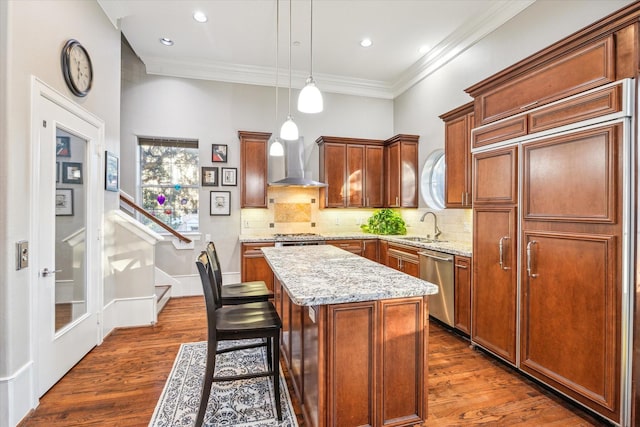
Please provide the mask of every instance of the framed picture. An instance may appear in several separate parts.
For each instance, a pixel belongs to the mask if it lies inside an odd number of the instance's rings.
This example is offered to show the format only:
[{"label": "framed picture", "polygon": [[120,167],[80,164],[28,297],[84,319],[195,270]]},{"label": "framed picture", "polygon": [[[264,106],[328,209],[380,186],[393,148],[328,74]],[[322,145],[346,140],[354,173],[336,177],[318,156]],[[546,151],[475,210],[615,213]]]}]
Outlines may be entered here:
[{"label": "framed picture", "polygon": [[237,184],[237,168],[222,168],[221,171],[222,178],[221,179],[221,185],[224,186],[236,186]]},{"label": "framed picture", "polygon": [[55,206],[56,216],[73,216],[73,189],[69,188],[57,188],[56,191],[55,202]]},{"label": "framed picture", "polygon": [[202,167],[201,176],[202,186],[218,186],[218,167]]},{"label": "framed picture", "polygon": [[230,215],[231,210],[230,207],[230,191],[210,191],[210,216],[221,215]]},{"label": "framed picture", "polygon": [[83,180],[82,163],[76,162],[62,162],[62,183],[78,184],[82,184]]},{"label": "framed picture", "polygon": [[56,183],[59,183],[60,181],[60,162],[56,162]]},{"label": "framed picture", "polygon": [[71,157],[70,148],[70,137],[60,136],[56,136],[56,157]]},{"label": "framed picture", "polygon": [[227,161],[227,145],[224,145],[212,144],[212,162],[221,162],[226,163]]},{"label": "framed picture", "polygon": [[119,189],[119,158],[114,154],[107,151],[105,153],[105,190],[110,191],[117,192]]}]

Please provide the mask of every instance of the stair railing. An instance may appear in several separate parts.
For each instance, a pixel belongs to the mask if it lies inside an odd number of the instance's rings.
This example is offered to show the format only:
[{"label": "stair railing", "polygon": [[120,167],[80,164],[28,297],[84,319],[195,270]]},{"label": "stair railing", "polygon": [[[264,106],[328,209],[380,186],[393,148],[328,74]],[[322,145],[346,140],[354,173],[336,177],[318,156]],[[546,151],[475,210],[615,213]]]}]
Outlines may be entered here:
[{"label": "stair railing", "polygon": [[148,212],[142,207],[137,204],[131,199],[124,195],[124,194],[121,190],[120,195],[120,201],[124,203],[162,228],[175,237],[182,241],[186,243],[190,243],[193,241],[180,233],[176,231],[154,216]]}]

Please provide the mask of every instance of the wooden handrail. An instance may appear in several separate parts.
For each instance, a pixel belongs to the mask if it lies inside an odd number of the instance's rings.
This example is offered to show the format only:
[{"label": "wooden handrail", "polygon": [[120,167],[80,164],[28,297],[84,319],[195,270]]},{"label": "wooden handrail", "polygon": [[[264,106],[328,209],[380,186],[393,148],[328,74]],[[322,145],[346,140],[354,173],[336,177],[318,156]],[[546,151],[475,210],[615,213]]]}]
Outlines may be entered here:
[{"label": "wooden handrail", "polygon": [[125,203],[144,216],[180,240],[190,244],[193,241],[173,229],[138,205],[132,200],[123,195],[121,191],[120,196],[120,200]]}]

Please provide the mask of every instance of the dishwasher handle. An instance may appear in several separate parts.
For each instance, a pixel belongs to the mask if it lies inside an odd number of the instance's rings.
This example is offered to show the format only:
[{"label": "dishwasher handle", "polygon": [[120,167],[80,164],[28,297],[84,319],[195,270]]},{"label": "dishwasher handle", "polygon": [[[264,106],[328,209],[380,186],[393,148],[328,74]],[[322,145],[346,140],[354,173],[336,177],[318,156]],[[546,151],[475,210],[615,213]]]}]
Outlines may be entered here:
[{"label": "dishwasher handle", "polygon": [[424,256],[430,258],[440,261],[449,262],[453,261],[453,256],[448,256],[442,257],[426,252],[418,252],[418,255]]}]

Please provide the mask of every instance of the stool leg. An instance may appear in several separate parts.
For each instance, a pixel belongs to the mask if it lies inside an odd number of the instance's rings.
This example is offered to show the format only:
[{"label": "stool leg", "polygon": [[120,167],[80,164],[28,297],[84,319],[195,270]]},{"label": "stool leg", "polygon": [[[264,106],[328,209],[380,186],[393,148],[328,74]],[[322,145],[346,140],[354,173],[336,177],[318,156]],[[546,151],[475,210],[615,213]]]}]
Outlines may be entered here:
[{"label": "stool leg", "polygon": [[213,343],[209,342],[207,349],[207,357],[204,381],[203,382],[203,386],[199,409],[194,427],[201,427],[203,424],[208,402],[210,395],[214,375],[217,343]]},{"label": "stool leg", "polygon": [[273,338],[273,344],[272,342],[273,352],[273,369],[272,367],[274,377],[273,379],[275,400],[277,416],[278,421],[282,421],[282,410],[281,406],[280,385],[280,360],[279,331]]}]

